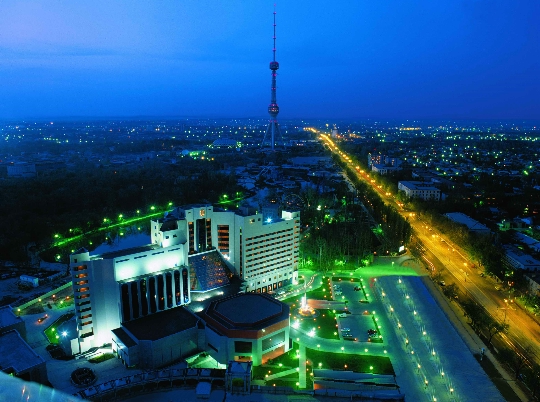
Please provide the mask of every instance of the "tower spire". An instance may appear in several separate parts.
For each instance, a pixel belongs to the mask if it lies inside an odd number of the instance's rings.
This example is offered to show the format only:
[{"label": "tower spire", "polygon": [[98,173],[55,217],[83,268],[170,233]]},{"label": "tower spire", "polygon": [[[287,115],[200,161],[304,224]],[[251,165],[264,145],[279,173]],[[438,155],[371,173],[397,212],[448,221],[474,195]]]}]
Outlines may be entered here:
[{"label": "tower spire", "polygon": [[279,64],[276,60],[276,16],[275,5],[274,3],[273,22],[273,61],[270,62],[270,67],[272,79],[271,82],[271,101],[268,107],[268,111],[270,118],[262,145],[264,146],[266,138],[269,133],[271,134],[271,150],[274,151],[276,135],[280,135],[279,125],[277,121],[277,116],[279,112],[279,108],[276,97],[276,83],[277,71],[279,68]]}]

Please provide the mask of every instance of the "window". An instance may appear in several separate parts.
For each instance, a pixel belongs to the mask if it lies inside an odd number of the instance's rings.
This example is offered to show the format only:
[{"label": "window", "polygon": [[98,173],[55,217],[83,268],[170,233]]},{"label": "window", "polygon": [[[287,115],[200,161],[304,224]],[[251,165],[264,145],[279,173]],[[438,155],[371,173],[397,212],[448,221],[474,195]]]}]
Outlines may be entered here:
[{"label": "window", "polygon": [[235,341],[235,353],[252,353],[252,342],[239,341]]}]

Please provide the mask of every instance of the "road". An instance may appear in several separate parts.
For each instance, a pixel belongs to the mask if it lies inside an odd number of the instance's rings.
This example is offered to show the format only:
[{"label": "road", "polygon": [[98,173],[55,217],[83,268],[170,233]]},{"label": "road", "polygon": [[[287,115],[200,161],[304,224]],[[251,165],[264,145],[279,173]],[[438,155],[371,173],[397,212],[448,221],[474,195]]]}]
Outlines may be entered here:
[{"label": "road", "polygon": [[[462,291],[467,293],[471,298],[484,307],[493,318],[509,324],[509,332],[500,335],[506,344],[513,349],[525,354],[540,365],[540,325],[537,320],[524,310],[515,305],[509,295],[496,289],[497,285],[492,278],[480,276],[480,271],[474,267],[474,263],[467,258],[466,253],[436,229],[420,219],[412,212],[404,210],[393,194],[385,192],[382,188],[370,174],[354,164],[353,160],[334,143],[328,136],[321,134],[322,139],[331,151],[335,153],[356,172],[357,177],[371,185],[385,202],[394,205],[399,213],[410,221],[413,231],[413,235],[419,239],[427,250],[445,269],[444,277],[448,283],[455,282]],[[426,257],[425,259],[428,267],[437,269],[433,261]]]}]

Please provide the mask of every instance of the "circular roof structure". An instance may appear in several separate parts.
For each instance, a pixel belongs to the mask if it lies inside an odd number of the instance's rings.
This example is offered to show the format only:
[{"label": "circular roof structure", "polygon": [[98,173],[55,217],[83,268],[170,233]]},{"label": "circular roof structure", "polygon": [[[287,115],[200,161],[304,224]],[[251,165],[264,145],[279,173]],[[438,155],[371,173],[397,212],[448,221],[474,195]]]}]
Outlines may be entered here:
[{"label": "circular roof structure", "polygon": [[289,306],[277,300],[266,294],[258,293],[246,293],[231,296],[211,303],[206,311],[206,315],[218,322],[228,329],[249,329],[258,330],[288,318],[289,316]]}]

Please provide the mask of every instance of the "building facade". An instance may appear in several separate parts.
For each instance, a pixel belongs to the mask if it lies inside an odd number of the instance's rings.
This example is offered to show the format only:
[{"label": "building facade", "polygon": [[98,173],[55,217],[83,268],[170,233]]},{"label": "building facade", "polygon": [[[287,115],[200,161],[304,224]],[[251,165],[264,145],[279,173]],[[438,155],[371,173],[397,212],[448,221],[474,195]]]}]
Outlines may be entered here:
[{"label": "building facade", "polygon": [[298,281],[299,246],[300,232],[300,212],[282,211],[280,218],[257,213],[251,214],[246,211],[232,211],[215,210],[209,204],[176,208],[163,218],[152,222],[152,243],[164,247],[177,242],[184,242],[190,255],[215,249],[219,252],[233,273],[246,282],[246,291],[265,293]]},{"label": "building facade", "polygon": [[419,198],[428,201],[439,201],[441,197],[441,193],[439,189],[430,184],[427,184],[423,182],[407,181],[398,181],[398,190],[404,191],[405,195],[410,198]]},{"label": "building facade", "polygon": [[205,334],[206,350],[214,359],[223,364],[229,361],[250,361],[257,366],[288,351],[290,334],[289,317],[290,310],[288,305],[266,294],[248,293],[234,295],[229,297],[213,301],[202,315],[206,325]]},{"label": "building facade", "polygon": [[262,214],[249,214],[238,211],[215,210],[211,205],[191,205],[175,208],[160,219],[151,221],[151,243],[145,246],[102,254],[92,254],[83,248],[70,255],[70,262],[76,314],[77,334],[70,334],[68,353],[80,353],[111,342],[113,330],[128,322],[191,303],[191,291],[207,291],[229,284],[222,265],[246,282],[246,291],[264,293],[274,290],[298,280],[298,254],[300,223],[300,213],[283,211],[279,219],[264,219]]}]

